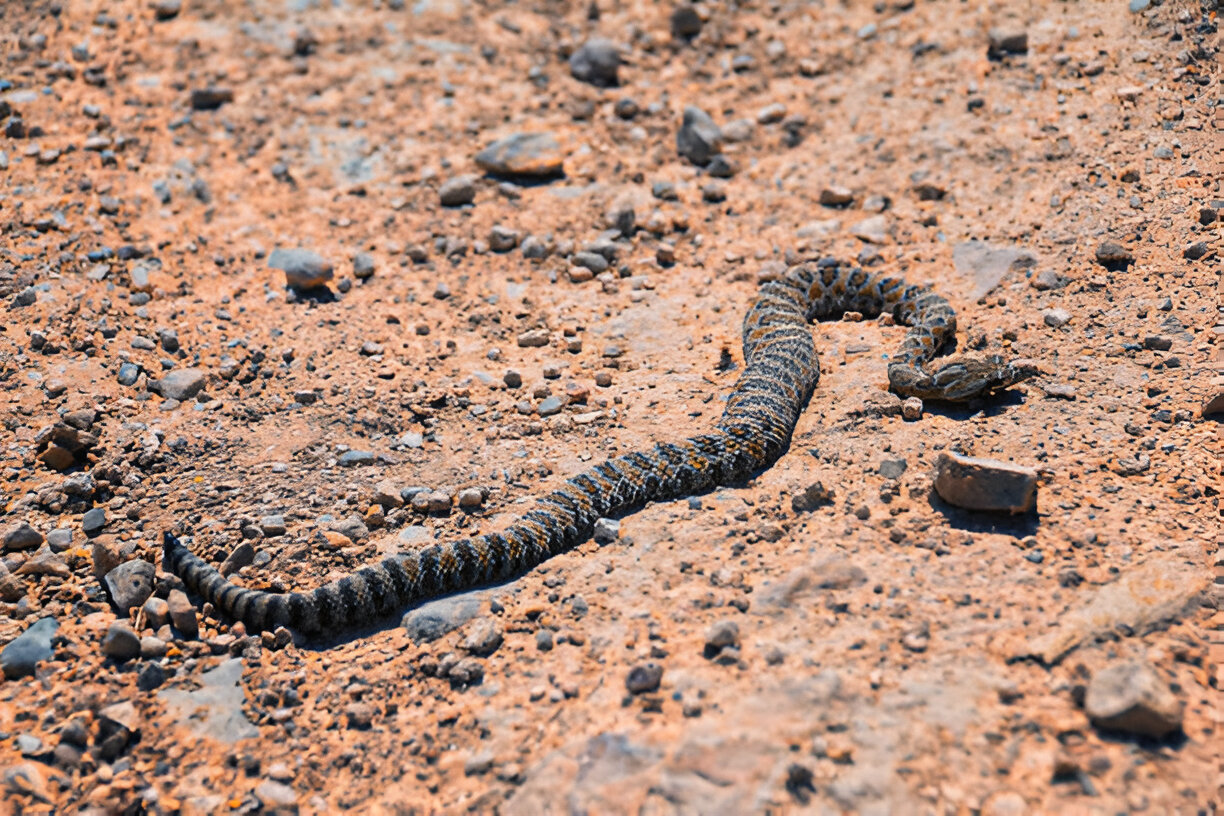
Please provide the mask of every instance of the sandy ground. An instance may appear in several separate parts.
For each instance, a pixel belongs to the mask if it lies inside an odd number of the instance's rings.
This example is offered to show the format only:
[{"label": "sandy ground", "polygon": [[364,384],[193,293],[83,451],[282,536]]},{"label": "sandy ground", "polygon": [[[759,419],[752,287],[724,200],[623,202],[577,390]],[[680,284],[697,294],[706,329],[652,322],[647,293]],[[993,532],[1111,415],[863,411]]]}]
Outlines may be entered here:
[{"label": "sandy ground", "polygon": [[[1210,2],[952,3],[702,3],[680,10],[649,3],[312,2],[56,2],[5,5],[0,101],[1,503],[0,813],[1067,813],[1211,813],[1220,803],[1219,475],[1221,182],[1218,6]],[[926,407],[910,422],[887,400],[885,364],[902,330],[871,321],[815,325],[825,373],[782,461],[747,484],[627,515],[613,541],[589,542],[513,582],[426,605],[374,628],[317,642],[254,633],[185,604],[159,566],[161,531],[173,528],[248,587],[307,589],[387,552],[506,525],[535,495],[601,458],[693,433],[714,423],[742,362],[738,327],[758,285],[797,258],[832,255],[935,286],[959,308],[961,348],[1037,360],[1045,373],[982,405]],[[936,459],[950,451],[1035,469],[1037,509],[1014,517],[952,507],[931,491]],[[533,158],[564,170],[540,179],[486,173],[474,157],[489,144],[518,132],[549,133],[556,143]],[[684,107],[702,108],[722,130],[721,158],[702,168],[676,150]],[[332,273],[322,289],[287,289],[283,251],[302,247]],[[586,59],[592,38],[608,38],[621,64],[602,73]],[[819,482],[832,500],[802,501]]]}]

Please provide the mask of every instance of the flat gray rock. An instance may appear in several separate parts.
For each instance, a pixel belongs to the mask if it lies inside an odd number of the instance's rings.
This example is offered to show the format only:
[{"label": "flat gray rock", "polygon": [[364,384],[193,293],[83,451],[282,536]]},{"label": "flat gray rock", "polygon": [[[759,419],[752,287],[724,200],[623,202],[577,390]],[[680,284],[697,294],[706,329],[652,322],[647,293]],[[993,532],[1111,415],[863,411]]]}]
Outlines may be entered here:
[{"label": "flat gray rock", "polygon": [[1029,512],[1035,507],[1037,488],[1037,470],[1002,461],[941,453],[936,463],[934,486],[939,496],[949,504],[969,510],[1017,513]]},{"label": "flat gray rock", "polygon": [[240,659],[235,658],[224,661],[216,668],[200,675],[201,687],[195,690],[165,689],[158,694],[179,724],[197,735],[232,744],[240,740],[258,737],[260,732],[242,711],[245,697],[241,684],[242,664]]},{"label": "flat gray rock", "polygon": [[52,639],[59,625],[54,618],[47,617],[39,620],[33,624],[24,632],[0,650],[0,666],[6,679],[14,679],[34,675],[37,663],[48,660],[53,656]]},{"label": "flat gray rock", "polygon": [[208,377],[203,370],[194,368],[172,370],[161,379],[150,382],[149,389],[167,399],[173,399],[181,402],[194,398],[205,386]]},{"label": "flat gray rock", "polygon": [[433,641],[456,629],[479,614],[481,606],[481,598],[468,594],[439,599],[426,603],[408,612],[402,619],[402,624],[416,644]]},{"label": "flat gray rock", "polygon": [[968,299],[975,301],[993,290],[1009,272],[1027,269],[1037,265],[1037,256],[1030,251],[1010,246],[996,245],[980,241],[968,241],[955,246],[953,250],[953,261],[958,274],[973,280],[973,286]]},{"label": "flat gray rock", "polygon": [[550,132],[521,132],[495,141],[476,154],[475,161],[480,168],[489,173],[500,176],[532,178],[546,178],[563,175],[563,158],[558,141]]}]

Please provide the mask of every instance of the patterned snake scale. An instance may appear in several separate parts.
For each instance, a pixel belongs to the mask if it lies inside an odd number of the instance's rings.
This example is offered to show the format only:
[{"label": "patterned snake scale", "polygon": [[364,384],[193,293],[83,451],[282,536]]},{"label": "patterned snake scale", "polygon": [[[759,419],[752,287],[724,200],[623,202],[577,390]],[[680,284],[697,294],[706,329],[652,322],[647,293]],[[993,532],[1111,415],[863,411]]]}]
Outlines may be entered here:
[{"label": "patterned snake scale", "polygon": [[742,327],[745,367],[729,397],[722,419],[707,433],[612,458],[572,478],[544,497],[504,532],[428,546],[414,552],[399,553],[309,592],[272,593],[235,586],[167,531],[164,538],[163,566],[181,578],[187,587],[230,618],[243,621],[251,631],[287,626],[309,634],[369,624],[415,603],[452,592],[506,581],[589,539],[597,519],[641,507],[649,501],[669,501],[741,480],[772,465],[785,451],[796,423],[819,378],[819,366],[808,321],[854,311],[870,316],[889,311],[898,323],[911,327],[887,368],[891,390],[900,395],[959,402],[986,395],[1037,374],[1037,368],[1026,360],[1007,363],[1000,357],[960,358],[930,372],[924,367],[955,333],[955,313],[943,297],[898,278],[872,274],[826,259],[792,266],[782,278],[764,284]]}]

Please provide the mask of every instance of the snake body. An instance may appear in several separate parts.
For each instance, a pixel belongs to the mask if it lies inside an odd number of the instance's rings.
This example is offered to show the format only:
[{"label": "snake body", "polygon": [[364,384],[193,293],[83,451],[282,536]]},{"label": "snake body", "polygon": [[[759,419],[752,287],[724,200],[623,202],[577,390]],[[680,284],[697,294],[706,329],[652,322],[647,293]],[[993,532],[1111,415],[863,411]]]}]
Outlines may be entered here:
[{"label": "snake body", "polygon": [[909,330],[888,366],[889,388],[900,395],[959,402],[992,393],[1036,374],[1035,366],[1022,361],[1009,363],[996,356],[959,359],[930,372],[926,365],[955,332],[955,313],[944,297],[895,277],[873,274],[826,259],[793,266],[779,279],[763,284],[743,324],[744,367],[718,424],[708,432],[612,458],[572,478],[544,497],[506,530],[395,554],[309,592],[273,593],[236,586],[167,532],[164,538],[163,565],[221,613],[259,631],[285,626],[310,634],[368,624],[423,600],[512,578],[590,538],[598,518],[624,513],[650,502],[675,499],[736,482],[773,464],[786,450],[798,418],[817,383],[820,371],[808,321],[854,311],[870,317],[886,311]]}]

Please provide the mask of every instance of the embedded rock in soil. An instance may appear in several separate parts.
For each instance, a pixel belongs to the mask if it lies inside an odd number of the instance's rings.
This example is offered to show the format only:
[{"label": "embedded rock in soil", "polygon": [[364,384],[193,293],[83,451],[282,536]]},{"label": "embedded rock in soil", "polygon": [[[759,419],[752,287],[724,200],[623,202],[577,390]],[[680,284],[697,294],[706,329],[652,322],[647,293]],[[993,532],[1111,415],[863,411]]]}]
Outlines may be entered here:
[{"label": "embedded rock in soil", "polygon": [[474,158],[477,165],[490,174],[497,176],[533,178],[547,178],[563,175],[563,157],[557,139],[549,132],[522,132],[497,140],[478,152]]},{"label": "embedded rock in soil", "polygon": [[1089,683],[1084,701],[1085,711],[1095,726],[1102,729],[1125,732],[1147,737],[1160,738],[1181,728],[1184,705],[1151,665],[1135,660],[1130,660],[1110,666],[1096,673]]},{"label": "embedded rock in soil", "polygon": [[934,487],[939,496],[950,504],[970,510],[1018,513],[1030,512],[1035,506],[1037,490],[1037,473],[1034,469],[996,460],[941,453],[936,463]]}]

